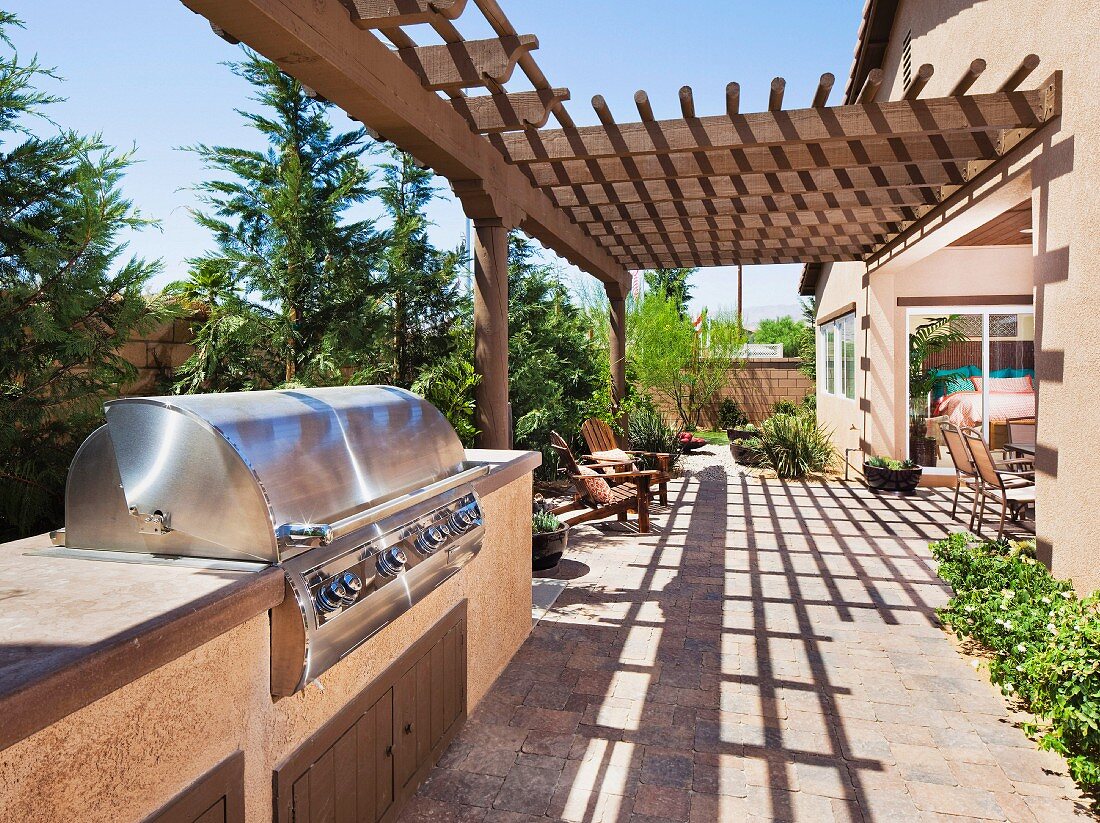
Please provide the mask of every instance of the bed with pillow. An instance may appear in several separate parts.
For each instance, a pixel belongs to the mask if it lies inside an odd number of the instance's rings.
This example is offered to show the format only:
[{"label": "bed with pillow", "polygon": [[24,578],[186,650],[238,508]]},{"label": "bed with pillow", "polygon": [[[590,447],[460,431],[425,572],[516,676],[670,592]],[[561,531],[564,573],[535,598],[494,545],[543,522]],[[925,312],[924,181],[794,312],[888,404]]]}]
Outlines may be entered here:
[{"label": "bed with pillow", "polygon": [[1011,369],[995,370],[990,373],[988,405],[983,414],[983,379],[979,367],[971,365],[949,370],[941,370],[936,373],[947,379],[938,384],[933,396],[932,412],[935,416],[942,417],[959,426],[972,427],[980,425],[984,418],[991,423],[1001,423],[1009,419],[1036,416],[1036,400],[1034,386],[1034,369]]}]

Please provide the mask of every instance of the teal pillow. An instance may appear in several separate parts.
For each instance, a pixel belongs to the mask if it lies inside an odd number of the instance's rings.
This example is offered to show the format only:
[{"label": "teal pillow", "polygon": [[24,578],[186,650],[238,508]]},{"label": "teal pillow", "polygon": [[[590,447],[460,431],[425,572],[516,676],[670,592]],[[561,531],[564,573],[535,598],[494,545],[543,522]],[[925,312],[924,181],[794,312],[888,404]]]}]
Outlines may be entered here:
[{"label": "teal pillow", "polygon": [[978,376],[982,373],[979,367],[968,365],[954,369],[934,369],[932,373],[938,377],[946,377],[945,381],[937,383],[933,391],[933,399],[937,399],[948,393],[960,391],[973,391],[974,387],[969,378],[973,376]]}]

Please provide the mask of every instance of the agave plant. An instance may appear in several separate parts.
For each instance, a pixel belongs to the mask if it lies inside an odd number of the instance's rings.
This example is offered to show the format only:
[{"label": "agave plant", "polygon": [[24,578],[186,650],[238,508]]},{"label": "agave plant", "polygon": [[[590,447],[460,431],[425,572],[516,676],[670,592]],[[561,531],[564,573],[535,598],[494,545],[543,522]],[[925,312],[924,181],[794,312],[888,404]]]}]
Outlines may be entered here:
[{"label": "agave plant", "polygon": [[836,452],[832,444],[829,432],[819,425],[812,416],[797,414],[776,414],[764,421],[760,428],[759,445],[753,444],[758,452],[758,464],[775,471],[779,479],[799,479],[811,474],[824,472],[836,463]]}]

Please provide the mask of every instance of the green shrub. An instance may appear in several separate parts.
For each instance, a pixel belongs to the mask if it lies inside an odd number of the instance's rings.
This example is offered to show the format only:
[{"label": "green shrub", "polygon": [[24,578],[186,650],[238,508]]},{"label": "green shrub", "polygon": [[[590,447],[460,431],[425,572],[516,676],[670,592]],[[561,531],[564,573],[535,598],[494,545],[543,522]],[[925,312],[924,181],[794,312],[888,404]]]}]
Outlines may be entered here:
[{"label": "green shrub", "polygon": [[888,458],[877,456],[866,458],[865,464],[871,467],[888,469],[898,471],[908,469],[916,468],[917,464],[912,460],[908,459],[900,461]]},{"label": "green shrub", "polygon": [[787,399],[778,400],[773,406],[772,415],[797,415],[803,410],[799,404]]},{"label": "green shrub", "polygon": [[955,595],[938,614],[959,638],[969,637],[990,652],[989,667],[991,678],[1007,696],[1020,698],[1041,722],[1026,727],[1044,749],[1055,751],[1066,757],[1072,776],[1093,795],[1100,789],[1100,592],[1079,600],[1069,581],[1054,578],[1043,564],[1035,559],[1032,541],[984,542],[967,533],[956,533],[930,547],[939,564],[939,575],[953,587]]},{"label": "green shrub", "polygon": [[[651,407],[641,406],[630,413],[628,425],[631,448],[640,451],[666,453],[671,454],[671,467],[674,468],[680,457],[680,448],[675,430],[667,425],[658,411]],[[657,469],[655,461],[642,458],[638,461],[647,469]]]},{"label": "green shrub", "polygon": [[740,428],[749,422],[747,417],[737,402],[727,397],[719,404],[717,417],[718,421],[719,429]]},{"label": "green shrub", "polygon": [[836,453],[831,441],[829,432],[819,426],[813,417],[797,414],[775,414],[760,425],[759,446],[755,438],[741,443],[755,450],[758,465],[774,470],[780,479],[799,479],[811,474],[824,472],[833,465],[836,459]]},{"label": "green shrub", "polygon": [[561,529],[564,525],[561,520],[551,513],[547,511],[538,511],[533,514],[532,523],[532,532],[536,534],[553,532]]}]

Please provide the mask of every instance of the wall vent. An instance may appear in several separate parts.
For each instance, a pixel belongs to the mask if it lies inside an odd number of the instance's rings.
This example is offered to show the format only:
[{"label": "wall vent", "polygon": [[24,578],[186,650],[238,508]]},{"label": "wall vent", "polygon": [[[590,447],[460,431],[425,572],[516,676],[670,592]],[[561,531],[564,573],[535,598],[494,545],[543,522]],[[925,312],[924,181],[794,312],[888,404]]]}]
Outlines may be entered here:
[{"label": "wall vent", "polygon": [[912,77],[912,44],[911,39],[912,31],[908,30],[903,41],[902,61],[903,81],[903,89],[907,91],[911,85]]}]

